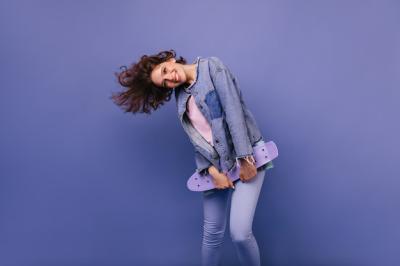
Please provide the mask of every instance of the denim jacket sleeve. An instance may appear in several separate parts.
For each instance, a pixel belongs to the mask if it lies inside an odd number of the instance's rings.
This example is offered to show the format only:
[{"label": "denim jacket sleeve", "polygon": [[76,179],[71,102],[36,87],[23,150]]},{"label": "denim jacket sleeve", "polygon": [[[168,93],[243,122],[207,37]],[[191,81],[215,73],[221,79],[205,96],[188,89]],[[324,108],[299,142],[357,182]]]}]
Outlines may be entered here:
[{"label": "denim jacket sleeve", "polygon": [[204,157],[201,153],[196,150],[195,153],[196,170],[196,171],[202,175],[204,174],[208,174],[208,166],[209,168],[212,164],[211,162]]},{"label": "denim jacket sleeve", "polygon": [[221,104],[225,114],[225,118],[231,135],[236,154],[236,163],[239,158],[245,157],[247,158],[253,154],[253,150],[248,133],[245,121],[244,114],[241,102],[241,93],[234,76],[227,67],[224,66],[218,58],[213,57],[216,63],[211,63],[210,68],[214,68],[211,72],[212,77],[215,89],[216,89],[221,102]]}]

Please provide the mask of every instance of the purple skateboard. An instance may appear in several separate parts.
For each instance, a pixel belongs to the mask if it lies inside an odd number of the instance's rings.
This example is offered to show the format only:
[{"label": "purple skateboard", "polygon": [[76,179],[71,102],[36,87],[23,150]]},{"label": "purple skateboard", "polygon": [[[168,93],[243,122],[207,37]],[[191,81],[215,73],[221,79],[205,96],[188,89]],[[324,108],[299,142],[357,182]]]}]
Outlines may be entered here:
[{"label": "purple skateboard", "polygon": [[[255,164],[257,168],[267,163],[272,160],[278,156],[278,151],[277,147],[273,141],[269,141],[259,145],[253,146],[253,156],[255,160]],[[209,174],[201,176],[197,171],[187,180],[187,186],[189,190],[197,192],[206,191],[215,188],[214,184],[212,180],[212,176]],[[227,174],[231,181],[236,181],[239,177],[240,167],[235,164],[232,168]]]}]

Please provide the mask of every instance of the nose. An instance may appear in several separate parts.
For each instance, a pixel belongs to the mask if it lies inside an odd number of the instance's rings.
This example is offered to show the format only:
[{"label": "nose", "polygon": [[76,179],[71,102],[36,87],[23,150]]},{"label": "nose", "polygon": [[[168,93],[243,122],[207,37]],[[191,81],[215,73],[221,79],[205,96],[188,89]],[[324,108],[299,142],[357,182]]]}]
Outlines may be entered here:
[{"label": "nose", "polygon": [[168,74],[168,79],[172,81],[174,81],[174,71],[170,70]]}]

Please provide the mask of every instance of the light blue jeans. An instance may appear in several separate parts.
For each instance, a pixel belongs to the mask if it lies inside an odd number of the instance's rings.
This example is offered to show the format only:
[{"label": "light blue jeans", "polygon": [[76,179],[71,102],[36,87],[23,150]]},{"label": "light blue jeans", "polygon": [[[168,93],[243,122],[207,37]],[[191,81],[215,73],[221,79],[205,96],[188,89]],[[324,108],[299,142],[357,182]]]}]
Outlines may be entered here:
[{"label": "light blue jeans", "polygon": [[258,245],[252,231],[252,224],[259,196],[267,169],[258,168],[257,175],[247,182],[243,182],[239,179],[234,182],[235,189],[215,189],[203,192],[203,207],[204,215],[203,236],[201,253],[202,261],[202,266],[219,266],[221,249],[225,232],[228,212],[228,202],[229,196],[231,193],[230,224],[230,236],[235,247],[241,265],[246,266],[260,266],[260,254]]}]

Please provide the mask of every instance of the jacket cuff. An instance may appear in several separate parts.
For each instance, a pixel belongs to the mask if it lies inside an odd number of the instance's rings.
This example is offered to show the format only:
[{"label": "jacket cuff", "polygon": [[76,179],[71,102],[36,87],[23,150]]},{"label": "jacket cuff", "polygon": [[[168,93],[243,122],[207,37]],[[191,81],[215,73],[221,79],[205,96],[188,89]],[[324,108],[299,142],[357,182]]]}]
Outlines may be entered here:
[{"label": "jacket cuff", "polygon": [[202,154],[197,151],[195,151],[195,158],[196,166],[196,170],[199,174],[204,175],[208,174],[208,168],[213,164],[205,158]]},{"label": "jacket cuff", "polygon": [[208,175],[209,174],[208,169],[208,167],[202,169],[198,169],[196,170],[200,175],[205,176],[203,175]]},{"label": "jacket cuff", "polygon": [[237,156],[236,159],[236,165],[239,166],[239,159],[243,159],[250,163],[251,164],[255,164],[255,160],[253,156],[253,154],[247,154],[249,155]]}]

